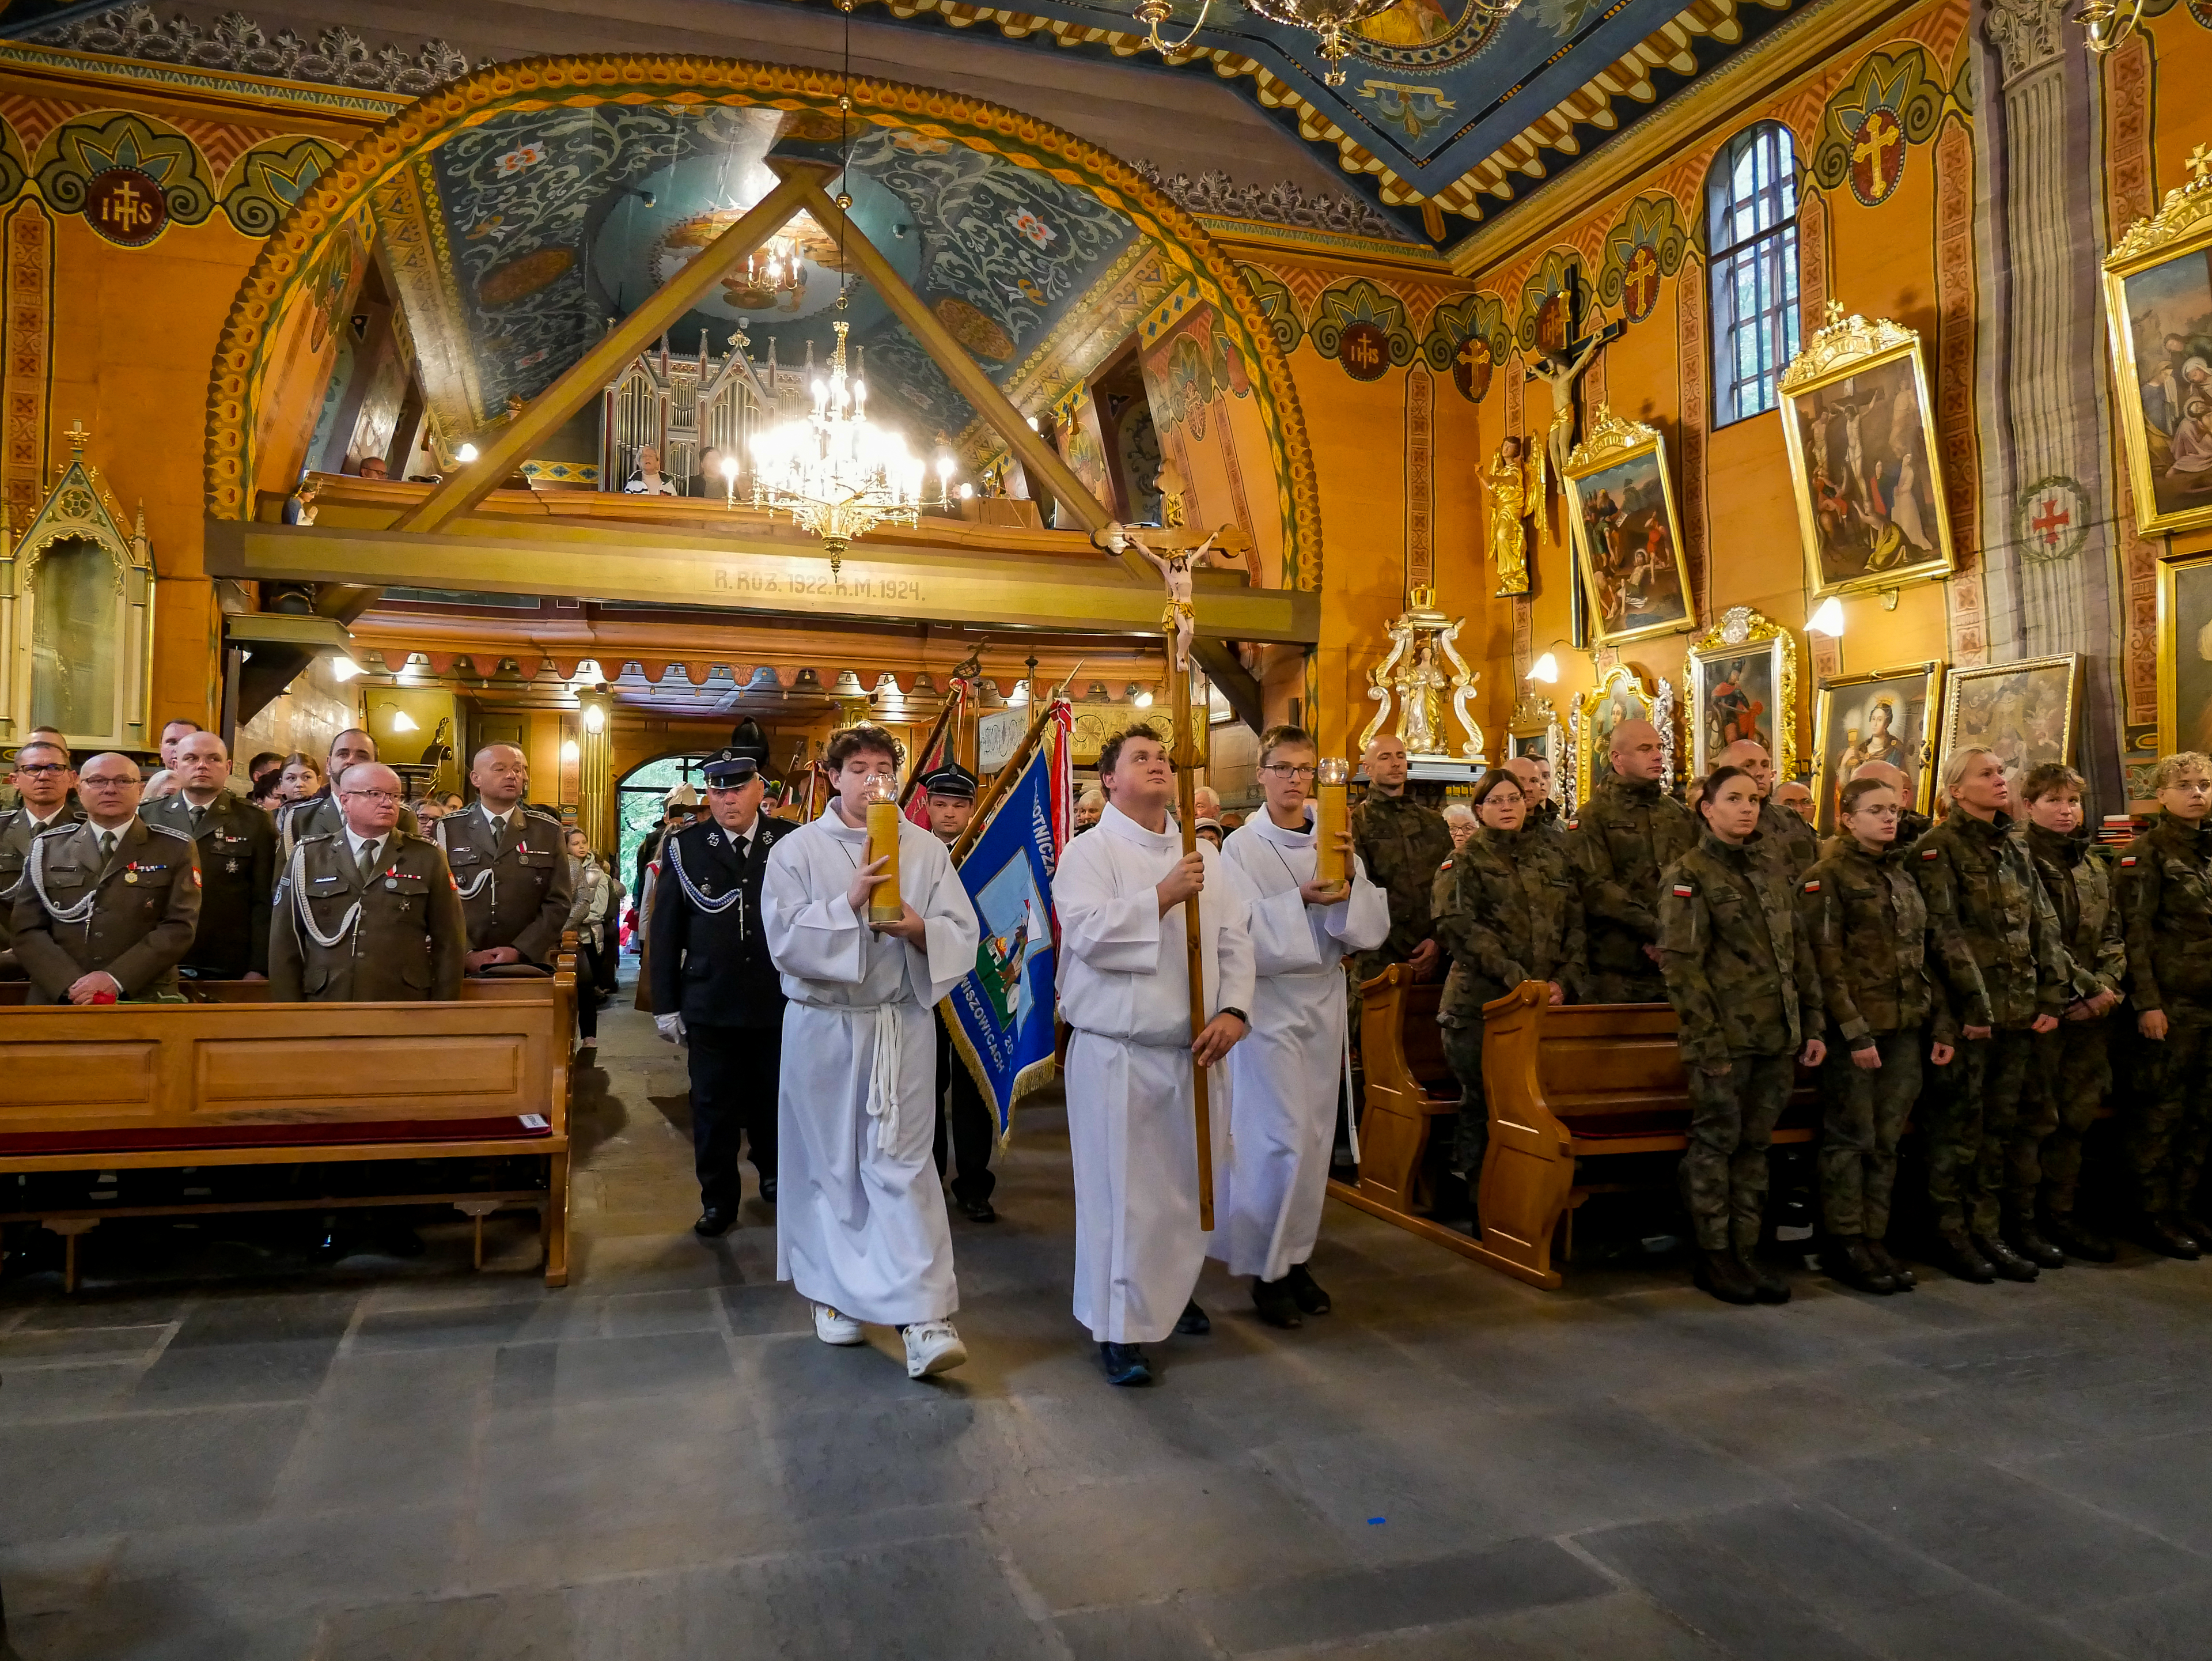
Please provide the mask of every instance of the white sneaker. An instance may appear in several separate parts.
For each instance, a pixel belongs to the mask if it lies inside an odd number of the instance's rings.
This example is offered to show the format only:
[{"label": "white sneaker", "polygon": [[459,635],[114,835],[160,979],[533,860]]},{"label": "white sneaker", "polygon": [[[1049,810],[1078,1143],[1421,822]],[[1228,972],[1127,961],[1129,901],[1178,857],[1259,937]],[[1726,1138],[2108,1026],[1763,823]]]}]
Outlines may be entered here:
[{"label": "white sneaker", "polygon": [[912,1323],[900,1329],[905,1342],[909,1377],[917,1379],[959,1366],[969,1359],[965,1347],[949,1321],[939,1319]]},{"label": "white sneaker", "polygon": [[833,1306],[815,1303],[811,1307],[817,1338],[825,1344],[842,1347],[859,1345],[864,1342],[861,1323],[839,1312]]}]

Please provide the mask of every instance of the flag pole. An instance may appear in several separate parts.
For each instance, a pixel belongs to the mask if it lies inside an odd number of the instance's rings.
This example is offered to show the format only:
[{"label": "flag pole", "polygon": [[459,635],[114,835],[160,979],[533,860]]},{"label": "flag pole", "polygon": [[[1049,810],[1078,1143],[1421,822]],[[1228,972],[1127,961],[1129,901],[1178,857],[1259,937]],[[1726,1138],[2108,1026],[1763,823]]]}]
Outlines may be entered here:
[{"label": "flag pole", "polygon": [[[1176,630],[1171,620],[1165,630],[1168,668],[1175,687],[1176,733],[1171,757],[1176,768],[1178,816],[1185,857],[1196,852],[1195,771],[1200,763],[1200,751],[1194,726],[1188,664],[1176,666]],[[1214,1228],[1214,1196],[1208,1072],[1194,1060],[1193,1084],[1200,1229],[1210,1233]],[[1194,1045],[1207,1024],[1203,980],[1203,950],[1199,896],[1194,892],[1183,904],[1192,1042]]]},{"label": "flag pole", "polygon": [[957,709],[963,698],[959,682],[955,679],[952,690],[945,698],[940,714],[927,737],[915,753],[913,769],[900,791],[897,803],[901,814],[904,813],[923,776],[922,764],[927,760],[950,719]]},{"label": "flag pole", "polygon": [[1017,750],[986,787],[967,827],[951,847],[950,856],[956,867],[988,824],[992,811],[1003,791],[1018,776],[1031,756],[1057,698],[1042,702]]}]

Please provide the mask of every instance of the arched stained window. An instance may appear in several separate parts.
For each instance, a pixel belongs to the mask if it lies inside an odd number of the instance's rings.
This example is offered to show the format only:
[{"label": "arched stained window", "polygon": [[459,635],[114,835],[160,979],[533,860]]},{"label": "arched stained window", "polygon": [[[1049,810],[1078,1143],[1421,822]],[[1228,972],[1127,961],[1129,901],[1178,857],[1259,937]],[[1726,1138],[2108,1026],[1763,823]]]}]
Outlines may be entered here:
[{"label": "arched stained window", "polygon": [[1723,426],[1776,407],[1778,375],[1798,350],[1800,338],[1796,173],[1793,143],[1789,131],[1778,123],[1761,122],[1729,139],[1713,165],[1707,185],[1715,426]]}]

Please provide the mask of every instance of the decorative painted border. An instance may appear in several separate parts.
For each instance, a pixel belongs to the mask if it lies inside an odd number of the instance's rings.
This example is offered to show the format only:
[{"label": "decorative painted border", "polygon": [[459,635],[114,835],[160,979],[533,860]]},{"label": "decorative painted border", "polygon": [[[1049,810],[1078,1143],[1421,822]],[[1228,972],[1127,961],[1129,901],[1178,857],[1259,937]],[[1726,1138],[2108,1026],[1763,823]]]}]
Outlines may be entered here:
[{"label": "decorative painted border", "polygon": [[605,55],[496,64],[457,81],[410,106],[355,145],[278,225],[243,281],[219,341],[211,374],[205,437],[204,491],[210,516],[246,518],[252,469],[251,414],[262,390],[278,324],[321,249],[344,218],[414,159],[454,133],[511,110],[631,102],[764,104],[774,108],[833,111],[845,94],[858,119],[951,140],[1045,172],[1120,209],[1220,313],[1254,368],[1255,394],[1268,437],[1284,528],[1285,586],[1311,589],[1321,586],[1322,549],[1315,466],[1287,362],[1249,286],[1198,222],[1118,159],[1068,132],[1022,113],[936,89],[856,77],[848,83],[827,71],[732,59]]}]

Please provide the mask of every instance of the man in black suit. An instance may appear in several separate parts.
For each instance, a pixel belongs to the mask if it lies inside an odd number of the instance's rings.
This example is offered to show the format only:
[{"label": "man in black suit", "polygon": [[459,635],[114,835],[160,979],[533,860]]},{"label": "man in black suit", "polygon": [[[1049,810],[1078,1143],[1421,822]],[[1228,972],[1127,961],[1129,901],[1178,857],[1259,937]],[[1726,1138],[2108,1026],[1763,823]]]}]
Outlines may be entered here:
[{"label": "man in black suit", "polygon": [[703,1207],[694,1231],[704,1238],[720,1237],[736,1221],[743,1189],[738,1159],[740,1134],[749,1140],[764,1201],[776,1196],[776,1118],[785,997],[760,921],[763,876],[773,843],[799,828],[762,812],[768,743],[756,722],[746,721],[731,744],[704,763],[710,819],[669,832],[663,842],[647,932],[653,1009],[663,1037],[688,1045],[695,1160]]},{"label": "man in black suit", "polygon": [[191,978],[262,980],[267,976],[271,898],[276,881],[276,829],[271,817],[224,788],[229,775],[229,756],[222,738],[212,733],[195,729],[174,746],[173,772],[182,785],[178,792],[141,807],[142,818],[191,837],[198,844],[204,890],[194,942],[179,968]]}]

